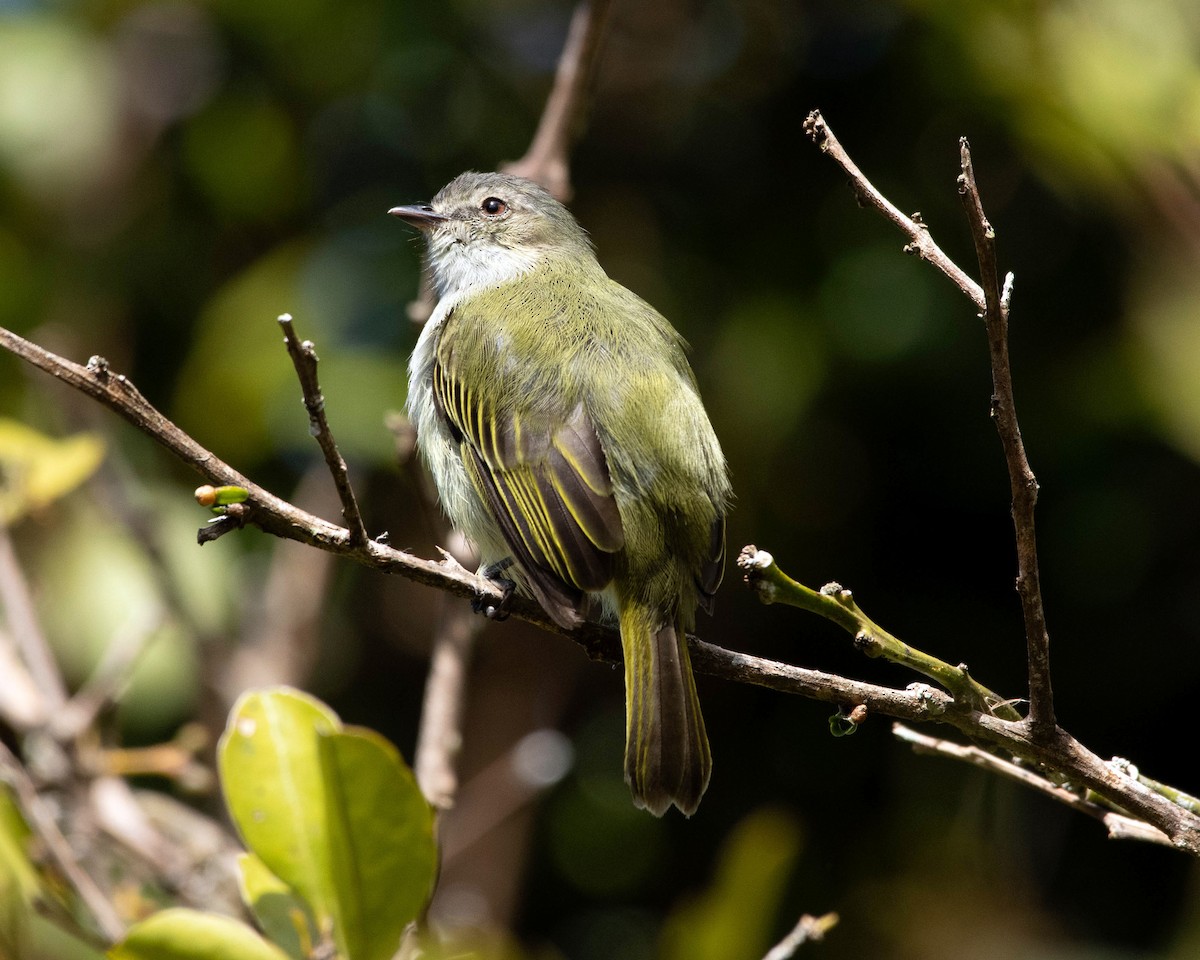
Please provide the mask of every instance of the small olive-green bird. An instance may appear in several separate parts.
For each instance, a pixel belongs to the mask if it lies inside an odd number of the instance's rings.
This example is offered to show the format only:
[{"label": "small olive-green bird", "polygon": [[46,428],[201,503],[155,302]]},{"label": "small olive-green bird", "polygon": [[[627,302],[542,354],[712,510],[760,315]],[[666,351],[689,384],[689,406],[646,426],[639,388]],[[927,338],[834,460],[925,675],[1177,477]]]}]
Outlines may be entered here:
[{"label": "small olive-green bird", "polygon": [[566,629],[580,624],[591,603],[619,624],[624,657],[627,714],[625,772],[635,803],[660,816],[673,804],[688,816],[695,811],[710,779],[711,755],[684,639],[698,604],[709,612],[723,572],[726,511],[731,495],[725,460],[700,398],[680,334],[650,305],[608,277],[597,261],[585,232],[562,204],[534,182],[502,174],[466,172],[449,183],[426,205],[396,207],[389,211],[424,232],[439,303],[420,336],[410,362],[409,411],[446,513],[478,546],[485,574],[509,570],[517,589],[533,596],[552,619]]}]

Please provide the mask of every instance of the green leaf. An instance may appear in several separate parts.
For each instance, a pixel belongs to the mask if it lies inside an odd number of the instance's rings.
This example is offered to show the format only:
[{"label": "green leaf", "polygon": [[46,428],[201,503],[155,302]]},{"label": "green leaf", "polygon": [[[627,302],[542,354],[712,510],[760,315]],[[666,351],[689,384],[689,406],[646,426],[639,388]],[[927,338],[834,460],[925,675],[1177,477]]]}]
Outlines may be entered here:
[{"label": "green leaf", "polygon": [[436,864],[432,811],[395,747],[374,731],[350,727],[343,732],[319,737],[329,805],[331,850],[335,884],[343,903],[341,935],[337,940],[348,957],[385,960],[394,953],[405,926],[416,917],[430,895]]},{"label": "green leaf", "polygon": [[179,908],[159,912],[132,927],[122,941],[107,952],[110,960],[224,960],[289,960],[287,954],[265,940],[255,931],[241,922],[228,917]]},{"label": "green leaf", "polygon": [[304,960],[311,955],[313,945],[317,938],[316,926],[307,903],[295,894],[292,889],[268,869],[258,857],[251,853],[244,853],[239,856],[241,897],[269,939],[297,960]]},{"label": "green leaf", "polygon": [[219,767],[225,801],[247,847],[275,874],[310,903],[323,930],[333,922],[336,894],[332,887],[323,779],[318,754],[317,733],[334,733],[340,721],[327,706],[301,692],[283,688],[247,692],[235,703],[219,746]]},{"label": "green leaf", "polygon": [[69,912],[46,888],[26,852],[30,832],[8,790],[0,786],[0,958],[19,958],[23,960],[101,960],[103,954],[67,929],[72,923]]},{"label": "green leaf", "polygon": [[0,957],[22,956],[23,947],[29,936],[29,921],[32,901],[38,893],[40,884],[36,873],[26,854],[26,844],[29,832],[7,789],[0,788]]},{"label": "green leaf", "polygon": [[[219,765],[227,804],[246,844],[267,869],[310,904],[320,936],[331,935],[347,960],[385,960],[396,951],[403,928],[416,917],[431,892],[436,862],[432,812],[395,747],[371,730],[342,729],[339,719],[319,701],[293,690],[280,688],[247,693],[235,704],[219,749]],[[266,894],[270,882],[256,875],[255,889]]]},{"label": "green leaf", "polygon": [[72,490],[89,477],[98,466],[104,455],[104,445],[96,435],[80,434],[61,440],[53,439],[15,421],[0,418],[0,523],[10,524],[26,514],[41,509]]}]

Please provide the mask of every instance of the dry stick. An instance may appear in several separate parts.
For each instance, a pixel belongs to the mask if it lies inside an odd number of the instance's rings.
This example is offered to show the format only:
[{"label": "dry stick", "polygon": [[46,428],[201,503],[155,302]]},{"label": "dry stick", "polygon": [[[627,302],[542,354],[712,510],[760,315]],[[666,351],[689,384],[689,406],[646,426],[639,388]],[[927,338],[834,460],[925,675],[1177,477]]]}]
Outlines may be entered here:
[{"label": "dry stick", "polygon": [[[998,425],[1009,464],[1018,552],[1018,586],[1025,618],[1030,679],[1031,709],[1027,724],[1019,724],[1000,740],[987,736],[988,741],[1026,759],[1036,759],[1031,753],[1011,747],[1014,738],[1028,746],[1037,745],[1045,765],[1078,781],[1107,799],[1162,829],[1176,846],[1195,852],[1200,821],[1190,815],[1185,818],[1145,798],[1150,791],[1114,770],[1055,725],[1048,662],[1048,647],[1037,570],[1032,513],[1036,497],[1036,483],[1025,457],[1012,400],[1011,374],[1007,350],[1007,305],[1011,295],[1011,275],[1000,289],[994,253],[993,232],[983,213],[964,141],[962,188],[989,293],[969,278],[934,242],[918,216],[909,219],[875,189],[851,160],[817,110],[805,120],[805,130],[822,151],[830,155],[850,177],[852,186],[861,203],[874,207],[909,237],[905,250],[932,262],[974,302],[983,316],[994,315],[988,331],[996,393],[993,408],[1004,405],[1004,425]],[[980,719],[980,734],[999,721],[990,717]]]},{"label": "dry stick", "polygon": [[[827,694],[832,686],[844,695],[854,682],[839,677],[833,686],[820,681],[809,684],[812,672],[789,666],[785,686],[777,687],[762,680],[765,674],[775,675],[779,665],[757,662],[740,679],[843,705],[862,705],[868,714],[879,713],[904,720],[897,711],[918,701],[926,708],[927,717],[953,726],[969,738],[1010,753],[1035,766],[1043,767],[1095,792],[1111,804],[1163,831],[1175,847],[1200,856],[1200,817],[1094,754],[1063,730],[1054,726],[1049,737],[1034,736],[1029,725],[972,709],[968,701],[956,699],[925,684],[914,684],[904,692],[914,700],[902,701],[879,695],[878,688],[865,692],[870,699],[841,699]],[[774,559],[765,551],[746,546],[738,557],[738,564],[757,593],[772,587]],[[698,642],[691,644],[693,664],[703,672],[708,645]],[[746,656],[721,650],[720,654],[738,659]],[[858,628],[854,623],[842,623],[851,633]]]},{"label": "dry stick", "polygon": [[823,940],[825,934],[837,924],[839,919],[837,913],[830,913],[817,918],[806,914],[801,917],[791,932],[765,955],[763,960],[790,960],[800,946],[806,943]]},{"label": "dry stick", "polygon": [[1134,839],[1171,847],[1171,841],[1163,832],[1152,826],[1092,802],[1075,792],[1051,782],[1033,771],[974,746],[960,744],[924,734],[898,723],[893,723],[893,734],[913,747],[914,752],[944,756],[970,763],[1007,778],[1017,781],[1102,822],[1107,828],[1111,839]]},{"label": "dry stick", "polygon": [[1028,719],[1035,736],[1048,736],[1056,725],[1049,662],[1049,642],[1041,593],[1034,515],[1039,487],[1027,459],[1017,419],[1008,346],[1008,310],[1012,287],[1012,274],[1007,274],[1002,291],[995,247],[995,232],[985,216],[971,160],[969,145],[964,137],[960,140],[961,170],[958,186],[973,237],[985,295],[984,317],[993,377],[992,413],[1002,444],[1010,478],[1018,567],[1016,586],[1022,605],[1026,636],[1030,707]]},{"label": "dry stick", "polygon": [[826,123],[819,111],[813,110],[804,121],[804,130],[820,150],[836,162],[850,178],[850,185],[861,205],[873,207],[905,234],[908,240],[905,251],[931,263],[953,281],[981,312],[987,307],[983,289],[949,258],[933,240],[919,213],[914,213],[911,218],[903,213],[874,187],[851,159]]},{"label": "dry stick", "polygon": [[257,485],[194,440],[149,403],[127,377],[112,372],[103,358],[93,357],[85,367],[58,356],[0,326],[0,346],[112,410],[185,462],[215,486],[236,485],[249,491],[249,503],[236,505],[244,508],[244,520],[272,534],[320,548],[338,555],[352,556],[368,566],[400,573],[417,582],[437,586],[463,597],[473,597],[482,594],[502,599],[500,588],[468,572],[459,565],[421,559],[370,540],[358,547],[351,546],[349,531],[299,509]]},{"label": "dry stick", "polygon": [[994,382],[993,410],[1009,470],[1018,562],[1017,589],[1021,600],[1026,632],[1030,695],[1029,722],[1036,736],[1051,737],[1055,723],[1049,670],[1048,641],[1040,589],[1033,516],[1038,487],[1026,457],[1017,424],[1007,344],[1007,306],[1011,291],[1011,275],[1001,291],[995,253],[994,233],[983,212],[965,140],[961,141],[962,171],[958,181],[977,250],[984,286],[978,285],[937,246],[918,214],[907,218],[872,185],[853,162],[817,110],[808,115],[803,127],[813,141],[851,177],[851,185],[860,202],[876,209],[910,238],[904,249],[932,263],[961,289],[985,318]]},{"label": "dry stick", "polygon": [[586,92],[594,80],[611,0],[585,0],[576,7],[558,64],[554,83],[530,147],[521,159],[502,166],[502,172],[525,177],[539,183],[558,199],[565,202],[572,194],[568,157],[571,144],[580,129]]},{"label": "dry stick", "polygon": [[321,392],[317,376],[318,359],[313,342],[307,340],[300,342],[296,337],[292,316],[283,313],[277,320],[284,332],[286,346],[301,385],[304,404],[309,416],[310,432],[318,442],[334,482],[342,507],[342,514],[349,530],[351,548],[360,548],[369,538],[349,478],[347,466],[336,445],[325,414],[325,401]]},{"label": "dry stick", "polygon": [[117,942],[124,934],[124,926],[111,903],[89,875],[79,865],[69,844],[18,760],[4,744],[0,741],[0,780],[9,784],[19,803],[27,823],[43,843],[49,855],[74,889],[106,938],[111,942]]},{"label": "dry stick", "polygon": [[42,713],[51,716],[67,701],[66,686],[48,643],[38,623],[29,589],[16,557],[7,526],[0,521],[0,608],[4,609],[10,632],[42,699]]},{"label": "dry stick", "polygon": [[[1175,846],[1200,856],[1200,819],[1110,767],[1061,730],[1055,729],[1049,742],[1033,739],[1026,727],[967,709],[948,695],[925,685],[900,690],[806,669],[727,650],[689,637],[690,660],[698,671],[721,679],[751,684],[840,706],[865,705],[869,712],[912,722],[943,721],[978,739],[1064,774],[1164,831]],[[268,533],[301,542],[463,597],[485,596],[500,601],[502,592],[495,584],[466,571],[458,562],[425,560],[369,540],[359,548],[349,546],[349,532],[303,511],[262,489],[213,455],[156,410],[125,377],[113,374],[98,357],[86,368],[59,357],[0,327],[0,346],[106,405],[217,485],[234,484],[250,491],[245,518]],[[516,597],[510,613],[581,644],[592,659],[620,663],[620,640],[614,629],[589,622],[569,632],[554,625],[534,600]]]}]

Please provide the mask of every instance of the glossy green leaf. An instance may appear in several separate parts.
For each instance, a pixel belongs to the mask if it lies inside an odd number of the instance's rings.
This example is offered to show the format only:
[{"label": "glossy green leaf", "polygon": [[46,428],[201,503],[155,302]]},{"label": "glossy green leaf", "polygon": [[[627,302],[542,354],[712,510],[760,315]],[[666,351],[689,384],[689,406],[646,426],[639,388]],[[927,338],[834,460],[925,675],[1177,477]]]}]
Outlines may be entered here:
[{"label": "glossy green leaf", "polygon": [[[247,693],[234,707],[220,746],[219,763],[228,807],[247,845],[264,866],[310,905],[320,934],[332,937],[347,960],[385,960],[395,952],[403,928],[415,918],[431,892],[436,860],[432,811],[420,793],[411,772],[391,743],[371,731],[342,728],[337,718],[326,706],[296,691],[283,688]],[[272,892],[268,878],[252,873],[247,886],[248,899]],[[278,928],[277,917],[263,927],[273,934]]]},{"label": "glossy green leaf", "polygon": [[239,856],[240,891],[243,900],[268,938],[297,960],[304,960],[311,955],[313,945],[318,938],[310,907],[285,883],[268,869],[258,857],[250,853],[244,853]]},{"label": "glossy green leaf", "polygon": [[432,813],[410,771],[393,745],[374,731],[351,727],[343,732],[319,737],[330,815],[331,860],[336,888],[342,901],[342,925],[337,939],[347,955],[355,960],[384,960],[394,954],[405,926],[415,918],[430,895],[436,864]]},{"label": "glossy green leaf", "polygon": [[325,790],[318,754],[317,733],[333,733],[340,724],[335,714],[322,703],[298,691],[282,688],[245,693],[233,707],[219,747],[219,767],[225,801],[247,847],[259,857],[269,870],[300,894],[310,904],[323,929],[334,920],[335,894],[332,888],[326,822]]},{"label": "glossy green leaf", "polygon": [[227,917],[186,909],[177,908],[162,911],[137,924],[129,930],[125,938],[107,952],[110,960],[230,960],[289,960],[287,954],[265,940],[255,931],[241,922]]}]

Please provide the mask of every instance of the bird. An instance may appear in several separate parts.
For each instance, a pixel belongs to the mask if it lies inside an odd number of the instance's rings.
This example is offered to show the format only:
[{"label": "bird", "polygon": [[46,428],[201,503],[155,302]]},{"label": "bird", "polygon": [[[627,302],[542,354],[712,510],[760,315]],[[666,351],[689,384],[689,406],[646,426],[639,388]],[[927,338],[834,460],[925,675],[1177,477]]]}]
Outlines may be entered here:
[{"label": "bird", "polygon": [[409,363],[408,412],[446,515],[478,547],[481,573],[533,598],[556,624],[569,631],[593,614],[619,626],[624,664],[626,723],[624,771],[634,804],[660,817],[673,805],[687,817],[695,812],[711,778],[712,758],[685,640],[698,606],[710,613],[724,570],[726,517],[732,498],[728,466],[698,390],[683,338],[657,310],[604,273],[587,234],[566,207],[535,182],[514,175],[469,171],[453,179],[427,203],[394,207],[389,211],[423,233],[437,304],[420,334]]}]

